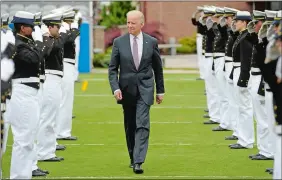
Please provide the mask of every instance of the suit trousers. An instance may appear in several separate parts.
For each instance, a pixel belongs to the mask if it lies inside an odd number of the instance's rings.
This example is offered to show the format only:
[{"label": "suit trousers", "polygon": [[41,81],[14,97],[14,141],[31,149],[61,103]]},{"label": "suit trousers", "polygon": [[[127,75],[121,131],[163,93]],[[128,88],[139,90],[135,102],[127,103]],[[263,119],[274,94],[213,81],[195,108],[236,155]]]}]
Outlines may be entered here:
[{"label": "suit trousers", "polygon": [[145,103],[141,97],[139,93],[138,94],[136,103],[132,104],[123,104],[124,122],[124,126],[128,151],[130,158],[134,163],[134,164],[143,163],[145,162],[145,160],[147,153],[149,141],[150,127],[150,106]]},{"label": "suit trousers", "polygon": [[237,143],[247,148],[253,148],[253,145],[255,140],[254,131],[253,110],[252,104],[251,89],[251,83],[249,82],[247,87],[246,88],[237,86],[237,83],[239,79],[240,73],[240,67],[234,69],[233,78],[235,91],[236,91],[236,99],[239,109],[239,113],[237,125],[238,141]]},{"label": "suit trousers", "polygon": [[10,123],[14,141],[12,151],[11,165],[10,172],[10,179],[32,179],[32,165],[34,158],[35,154],[33,150],[34,142],[36,138],[36,129],[38,125],[39,108],[38,99],[38,90],[34,88],[21,84],[12,84],[12,94],[10,104],[10,113],[8,118]]},{"label": "suit trousers", "polygon": [[62,79],[62,87],[61,87],[63,94],[62,92],[62,97],[60,101],[60,107],[58,116],[56,120],[56,130],[55,128],[57,138],[64,138],[69,137],[71,136],[72,124],[72,115],[74,99],[74,84],[75,80],[74,78],[75,70],[75,66],[69,63],[65,62],[64,63],[64,75]]},{"label": "suit trousers", "polygon": [[231,128],[229,124],[230,120],[229,119],[230,115],[228,113],[228,106],[229,106],[226,89],[226,81],[224,71],[223,72],[225,61],[224,57],[219,57],[214,59],[214,63],[216,82],[216,86],[218,90],[218,101],[220,112],[220,126],[225,129],[230,129],[231,131]]},{"label": "suit trousers", "polygon": [[56,118],[57,118],[62,94],[61,85],[62,78],[56,75],[48,74],[46,74],[46,79],[43,86],[42,108],[40,112],[40,122],[37,139],[37,154],[38,160],[44,160],[52,158],[56,156],[55,154],[56,148],[56,139],[55,128]]},{"label": "suit trousers", "polygon": [[199,65],[200,78],[204,79],[204,69],[203,65],[204,67],[203,61],[204,63],[202,56],[203,56],[202,53],[202,41],[203,37],[202,35],[198,33],[196,39],[197,53],[198,67]]},{"label": "suit trousers", "polygon": [[[233,80],[229,78],[233,68],[233,66],[232,62],[228,62],[230,63],[225,63],[225,75],[226,89],[225,91],[227,96],[228,102],[228,106],[227,113],[226,113],[229,117],[228,119],[224,121],[227,127],[230,127],[233,132],[233,136],[237,136],[237,124],[239,112],[238,104],[236,102],[235,97],[236,99],[234,85]],[[227,121],[228,120],[230,121]]]},{"label": "suit trousers", "polygon": [[269,125],[266,113],[265,101],[265,97],[258,94],[258,90],[260,85],[261,79],[261,75],[251,75],[251,91],[253,106],[254,116],[256,120],[257,128],[257,142],[259,153],[267,157],[273,157],[273,150],[269,144],[271,135],[269,131]]},{"label": "suit trousers", "polygon": [[210,120],[220,123],[220,113],[218,97],[218,90],[216,84],[216,79],[214,73],[213,69],[212,71],[213,57],[206,57],[205,60],[205,81],[207,97],[207,101],[209,112]]}]

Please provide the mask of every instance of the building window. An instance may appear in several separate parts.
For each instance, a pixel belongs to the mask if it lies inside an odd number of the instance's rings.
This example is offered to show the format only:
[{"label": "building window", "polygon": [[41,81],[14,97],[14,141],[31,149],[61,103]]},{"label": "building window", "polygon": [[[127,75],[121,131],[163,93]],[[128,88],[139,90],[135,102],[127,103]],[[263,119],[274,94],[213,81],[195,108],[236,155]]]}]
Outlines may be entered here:
[{"label": "building window", "polygon": [[282,9],[282,2],[278,1],[274,1],[270,2],[270,4],[271,10],[277,10],[277,11]]}]

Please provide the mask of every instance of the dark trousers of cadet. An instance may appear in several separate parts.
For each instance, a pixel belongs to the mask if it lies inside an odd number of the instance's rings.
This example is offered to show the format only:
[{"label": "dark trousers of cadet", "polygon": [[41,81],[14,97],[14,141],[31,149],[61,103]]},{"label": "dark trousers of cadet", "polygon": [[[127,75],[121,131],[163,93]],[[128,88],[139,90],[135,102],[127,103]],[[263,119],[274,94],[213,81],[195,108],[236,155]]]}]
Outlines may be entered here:
[{"label": "dark trousers of cadet", "polygon": [[[124,121],[124,126],[126,137],[127,146],[129,155],[134,164],[143,163],[145,162],[145,160],[148,148],[150,128],[150,118],[149,116],[150,106],[145,103],[141,97],[137,87],[137,94],[133,100],[131,99],[129,103],[124,101],[123,105]],[[123,91],[123,98],[126,99],[130,98]]]}]

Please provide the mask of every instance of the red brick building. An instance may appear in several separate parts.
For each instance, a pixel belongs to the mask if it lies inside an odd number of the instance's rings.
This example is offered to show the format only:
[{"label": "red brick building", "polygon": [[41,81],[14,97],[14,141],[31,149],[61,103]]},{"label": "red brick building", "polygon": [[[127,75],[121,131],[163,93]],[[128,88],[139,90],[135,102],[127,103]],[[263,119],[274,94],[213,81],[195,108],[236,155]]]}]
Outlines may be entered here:
[{"label": "red brick building", "polygon": [[220,2],[216,1],[212,2],[212,1],[201,2],[197,1],[193,2],[188,2],[180,1],[176,2],[154,1],[144,1],[140,3],[140,10],[144,13],[145,19],[145,23],[148,22],[157,21],[164,24],[164,29],[161,30],[164,32],[166,40],[170,37],[176,37],[177,39],[186,36],[191,36],[196,33],[196,27],[192,25],[191,20],[192,14],[197,8],[197,6],[212,5],[222,7],[227,6],[225,7],[230,7],[235,8],[239,10],[245,10],[252,11],[252,3],[244,2],[236,2],[232,1]]}]

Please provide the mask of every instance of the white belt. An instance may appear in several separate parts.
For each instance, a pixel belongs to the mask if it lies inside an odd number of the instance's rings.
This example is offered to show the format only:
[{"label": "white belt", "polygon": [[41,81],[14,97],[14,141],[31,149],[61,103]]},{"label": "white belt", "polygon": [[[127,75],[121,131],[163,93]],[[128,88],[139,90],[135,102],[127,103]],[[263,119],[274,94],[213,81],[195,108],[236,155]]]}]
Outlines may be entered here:
[{"label": "white belt", "polygon": [[225,60],[228,61],[233,61],[233,57],[225,56]]},{"label": "white belt", "polygon": [[225,53],[213,53],[213,56],[225,56]]},{"label": "white belt", "polygon": [[241,62],[233,62],[233,66],[236,66],[234,67],[238,66],[237,67],[240,66],[241,66]]},{"label": "white belt", "polygon": [[205,50],[202,50],[202,53],[205,53]]},{"label": "white belt", "polygon": [[257,73],[261,72],[259,68],[257,68],[251,67],[251,72],[257,72]]},{"label": "white belt", "polygon": [[39,83],[40,81],[40,79],[36,77],[32,77],[28,78],[22,78],[12,79],[12,84],[16,84],[27,83]]},{"label": "white belt", "polygon": [[205,53],[205,56],[213,56],[213,53]]},{"label": "white belt", "polygon": [[45,75],[40,75],[40,79],[46,80],[44,79],[46,79]]},{"label": "white belt", "polygon": [[75,59],[66,58],[62,59],[65,61],[63,62],[74,63],[75,65]]},{"label": "white belt", "polygon": [[6,110],[6,106],[5,103],[1,103],[1,111],[5,111]]},{"label": "white belt", "polygon": [[46,74],[50,74],[63,76],[63,72],[58,70],[56,70],[46,69],[45,72]]}]

